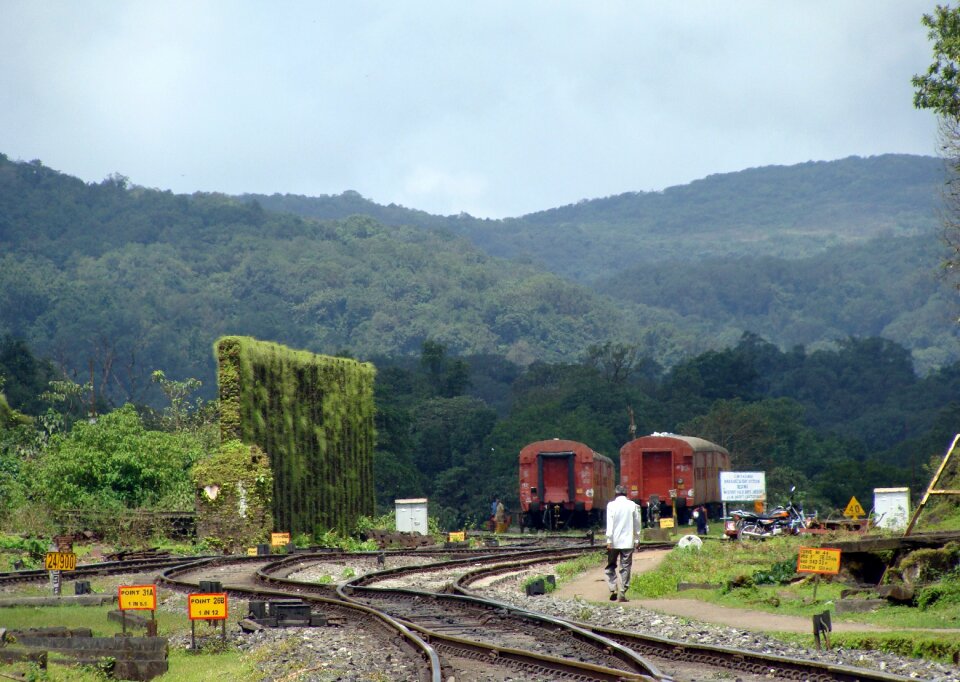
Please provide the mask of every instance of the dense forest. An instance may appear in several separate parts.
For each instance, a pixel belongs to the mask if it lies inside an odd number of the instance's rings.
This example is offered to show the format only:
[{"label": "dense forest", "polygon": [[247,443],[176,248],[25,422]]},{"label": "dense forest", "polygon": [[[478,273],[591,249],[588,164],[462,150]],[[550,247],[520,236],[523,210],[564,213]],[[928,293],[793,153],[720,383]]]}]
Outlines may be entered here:
[{"label": "dense forest", "polygon": [[898,237],[937,230],[940,191],[945,177],[941,159],[903,155],[883,156],[750,169],[736,173],[720,174],[658,192],[633,192],[579,203],[505,220],[480,220],[465,214],[443,217],[392,205],[383,207],[351,191],[336,196],[244,195],[268,209],[294,213],[306,217],[334,219],[356,214],[370,215],[384,224],[444,228],[466,237],[489,254],[517,260],[529,260],[567,278],[589,283],[633,263],[689,262],[717,256],[772,256],[790,258],[820,254],[838,246],[879,237]]},{"label": "dense forest", "polygon": [[[699,435],[729,448],[735,469],[766,471],[770,496],[776,502],[794,485],[808,509],[828,514],[844,506],[852,495],[869,502],[874,487],[908,486],[918,494],[960,420],[960,363],[918,378],[906,349],[884,339],[847,339],[837,349],[808,351],[800,346],[785,352],[757,336],[747,334],[733,348],[696,355],[664,371],[636,348],[610,343],[589,347],[579,361],[566,363],[535,362],[524,369],[500,356],[452,356],[441,343],[427,341],[416,358],[378,358],[375,391],[377,443],[373,458],[378,508],[388,510],[395,498],[426,495],[444,527],[480,524],[495,494],[515,506],[518,450],[529,441],[558,437],[582,441],[615,458],[628,437],[629,409],[635,416],[639,434],[664,431]],[[44,389],[41,402],[11,400],[0,434],[0,521],[38,516],[38,509],[91,508],[108,511],[138,508],[182,509],[190,506],[188,467],[215,451],[216,405],[187,399],[192,387],[158,377],[170,402],[163,411],[129,404],[88,422],[88,386],[57,392]],[[8,396],[30,396],[44,388],[54,370],[52,363],[36,359],[23,343],[7,337],[0,345],[0,369]]]},{"label": "dense forest", "polygon": [[[939,456],[956,429],[960,380],[954,285],[937,271],[942,255],[936,224],[939,161],[920,157],[890,156],[744,171],[658,192],[621,195],[501,221],[439,216],[373,203],[352,192],[330,197],[183,195],[138,187],[119,175],[89,184],[35,163],[0,158],[0,486],[3,518],[32,509],[93,505],[110,509],[189,506],[188,467],[214,452],[216,414],[213,343],[218,336],[241,334],[316,352],[370,361],[377,367],[375,479],[381,509],[397,496],[427,495],[448,527],[479,521],[493,495],[515,496],[516,454],[527,441],[557,437],[580,440],[613,457],[628,437],[628,409],[637,417],[638,432],[669,431],[703,436],[729,448],[738,470],[765,469],[772,496],[798,485],[809,508],[834,509],[854,495],[870,501],[873,486],[910,485],[915,492],[926,483],[930,458]],[[86,475],[83,463],[96,460],[99,474]]]}]

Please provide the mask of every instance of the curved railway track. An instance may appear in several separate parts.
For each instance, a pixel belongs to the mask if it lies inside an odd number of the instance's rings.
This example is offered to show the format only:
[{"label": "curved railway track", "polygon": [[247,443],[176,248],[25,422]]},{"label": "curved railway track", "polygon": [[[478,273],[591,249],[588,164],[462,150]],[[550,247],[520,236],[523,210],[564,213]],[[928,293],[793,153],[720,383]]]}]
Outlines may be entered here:
[{"label": "curved railway track", "polygon": [[[775,656],[739,649],[686,642],[642,633],[619,630],[568,620],[572,624],[607,638],[647,657],[679,679],[683,668],[690,664],[708,666],[731,672],[794,680],[810,680],[816,682],[905,682],[914,679],[871,670]],[[535,558],[514,560],[477,568],[458,577],[452,588],[457,594],[476,595],[468,588],[470,584],[489,577],[522,571],[547,563]]]},{"label": "curved railway track", "polygon": [[[492,576],[531,571],[599,548],[590,546],[555,548],[525,546],[477,550],[453,549],[363,553],[327,552],[280,557],[205,557],[188,559],[169,557],[80,565],[70,578],[161,570],[160,583],[180,591],[194,591],[202,580],[220,580],[225,591],[240,599],[299,598],[310,604],[311,610],[364,633],[374,632],[387,650],[409,662],[410,680],[439,682],[453,676],[459,681],[482,680],[680,680],[739,675],[745,680],[776,678],[822,682],[906,682],[909,678],[871,670],[775,656],[737,649],[699,644],[557,618],[480,596],[470,586]],[[340,562],[395,563],[400,556],[415,565],[396,566],[366,573],[338,586],[305,581],[292,577],[317,565]],[[420,581],[435,573],[436,591],[377,586],[377,582],[395,584],[413,575]],[[0,573],[0,585],[48,579],[46,570]]]},{"label": "curved railway track", "polygon": [[[357,632],[374,633],[383,642],[384,654],[395,653],[409,661],[410,680],[420,682],[442,682],[443,676],[439,658],[435,650],[418,635],[401,623],[385,614],[361,605],[349,603],[339,599],[298,592],[297,597],[310,604],[311,612],[321,614],[330,619],[334,619]],[[225,591],[234,598],[251,599],[287,598],[291,596],[290,590],[272,590],[259,585],[256,580],[257,569],[275,562],[260,556],[198,561],[165,570],[160,579],[162,584],[173,589],[190,592],[197,589],[201,579],[208,580],[214,578],[221,582]]]},{"label": "curved railway track", "polygon": [[[166,557],[104,562],[92,564],[79,564],[74,571],[61,571],[62,580],[66,581],[81,578],[127,573],[137,573],[168,568],[199,559],[209,559],[214,557],[207,557],[187,558],[181,557]],[[11,585],[23,583],[49,580],[50,574],[46,569],[28,569],[16,571],[0,573],[0,586]]]},{"label": "curved railway track", "polygon": [[[336,591],[345,601],[364,604],[405,623],[432,644],[463,680],[463,670],[477,679],[500,679],[502,675],[519,674],[529,680],[639,680],[664,679],[663,675],[640,656],[610,640],[559,620],[478,598],[439,594],[430,591],[367,587],[369,583],[405,576],[472,567],[479,562],[503,561],[503,553],[491,554],[411,566],[401,566],[366,574],[349,581]],[[326,560],[330,557],[291,557],[264,567],[256,573],[259,581],[296,595],[330,591],[330,586],[304,582],[286,576],[303,569],[313,560]],[[578,556],[592,547],[564,549],[531,549],[513,553],[539,559]]]}]

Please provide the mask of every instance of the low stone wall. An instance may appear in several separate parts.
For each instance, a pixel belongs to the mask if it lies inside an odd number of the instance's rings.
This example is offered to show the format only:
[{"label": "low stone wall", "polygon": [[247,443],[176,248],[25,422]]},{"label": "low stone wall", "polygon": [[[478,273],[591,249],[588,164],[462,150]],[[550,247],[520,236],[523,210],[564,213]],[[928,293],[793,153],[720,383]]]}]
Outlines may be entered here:
[{"label": "low stone wall", "polygon": [[166,673],[168,669],[168,639],[160,637],[92,637],[87,629],[69,630],[65,628],[47,628],[49,629],[6,632],[6,639],[27,650],[53,652],[70,657],[80,664],[96,665],[106,659],[113,659],[114,663],[111,674],[115,679],[145,681]]}]

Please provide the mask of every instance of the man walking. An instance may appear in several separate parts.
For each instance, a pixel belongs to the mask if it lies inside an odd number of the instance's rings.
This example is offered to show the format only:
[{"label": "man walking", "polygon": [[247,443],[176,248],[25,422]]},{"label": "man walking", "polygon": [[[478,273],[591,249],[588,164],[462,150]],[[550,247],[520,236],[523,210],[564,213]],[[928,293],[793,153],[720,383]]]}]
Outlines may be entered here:
[{"label": "man walking", "polygon": [[[610,601],[627,602],[626,592],[629,586],[633,552],[641,538],[641,519],[640,508],[626,496],[626,488],[619,484],[615,489],[615,497],[606,507],[606,538],[607,560],[605,571],[610,592]],[[619,592],[617,580],[618,564],[619,568],[620,587]]]}]

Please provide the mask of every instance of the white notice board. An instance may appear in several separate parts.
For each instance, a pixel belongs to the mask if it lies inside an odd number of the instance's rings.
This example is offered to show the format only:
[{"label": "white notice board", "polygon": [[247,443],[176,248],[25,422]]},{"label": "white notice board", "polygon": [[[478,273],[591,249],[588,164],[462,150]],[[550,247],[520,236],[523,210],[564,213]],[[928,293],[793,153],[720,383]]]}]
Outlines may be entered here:
[{"label": "white notice board", "polygon": [[761,499],[766,500],[765,481],[765,472],[744,472],[722,471],[720,475],[721,498],[722,502],[737,501],[751,501]]}]

